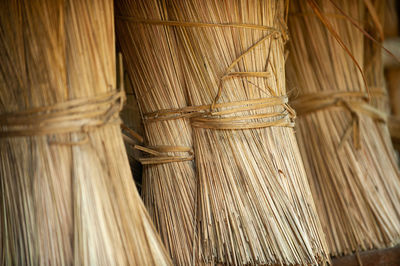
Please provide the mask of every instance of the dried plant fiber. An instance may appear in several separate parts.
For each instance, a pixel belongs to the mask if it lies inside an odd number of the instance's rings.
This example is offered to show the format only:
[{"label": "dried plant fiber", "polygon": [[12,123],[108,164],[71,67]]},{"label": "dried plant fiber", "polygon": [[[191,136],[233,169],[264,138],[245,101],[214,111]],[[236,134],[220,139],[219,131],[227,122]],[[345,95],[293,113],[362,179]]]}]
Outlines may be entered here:
[{"label": "dried plant fiber", "polygon": [[131,21],[131,23],[146,24],[161,28],[168,26],[176,32],[182,74],[189,106],[178,110],[167,110],[157,114],[169,119],[176,117],[190,117],[198,182],[197,230],[200,238],[195,244],[203,257],[196,255],[204,263],[221,263],[231,265],[262,264],[316,264],[327,260],[325,244],[310,192],[292,127],[294,115],[287,101],[285,86],[284,59],[285,23],[283,19],[284,11],[284,1],[223,1],[201,0],[179,1],[165,1],[169,20],[155,20]]},{"label": "dried plant fiber", "polygon": [[153,0],[130,0],[126,1],[118,0],[116,4],[117,22],[116,20],[117,38],[126,62],[126,68],[129,73],[143,119],[147,146],[139,149],[151,154],[146,158],[142,158],[143,170],[142,194],[146,206],[173,260],[175,265],[190,265],[193,261],[193,247],[195,232],[195,210],[196,174],[192,157],[192,139],[190,121],[186,118],[167,120],[154,118],[149,120],[149,114],[162,110],[181,108],[187,106],[182,73],[178,60],[176,42],[173,29],[167,26],[157,26],[138,23],[133,23],[123,18],[127,17],[137,20],[168,20],[168,16],[164,2]]},{"label": "dried plant fiber", "polygon": [[292,1],[288,23],[291,39],[289,47],[290,53],[287,65],[288,78],[298,90],[297,97],[291,102],[298,115],[296,127],[297,137],[319,216],[326,235],[331,254],[336,256],[373,248],[381,248],[397,244],[400,236],[400,187],[399,172],[394,162],[393,153],[386,134],[381,133],[386,119],[385,113],[373,108],[368,102],[369,96],[362,73],[358,67],[364,66],[364,35],[349,20],[344,18],[334,4],[350,17],[359,22],[363,22],[368,11],[363,1],[353,1],[307,0],[308,5],[303,1]]},{"label": "dried plant fiber", "polygon": [[2,61],[0,65],[0,229],[0,265],[170,265],[170,260],[135,188],[120,131],[118,114],[123,100],[123,91],[115,91],[115,62],[113,1],[106,0],[92,1],[70,0],[42,0],[38,1],[0,1],[0,53]]}]

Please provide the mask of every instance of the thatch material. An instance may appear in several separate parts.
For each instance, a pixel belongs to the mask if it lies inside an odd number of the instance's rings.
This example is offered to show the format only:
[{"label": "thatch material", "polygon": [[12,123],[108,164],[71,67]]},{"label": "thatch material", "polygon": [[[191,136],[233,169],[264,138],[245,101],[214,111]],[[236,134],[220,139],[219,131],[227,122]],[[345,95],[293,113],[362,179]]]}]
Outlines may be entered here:
[{"label": "thatch material", "polygon": [[194,164],[192,160],[168,162],[168,156],[185,156],[188,152],[172,152],[180,147],[190,152],[192,145],[191,127],[188,119],[163,120],[149,119],[147,114],[161,110],[187,107],[181,68],[176,55],[177,49],[173,29],[169,27],[138,24],[122,19],[128,17],[139,20],[168,19],[164,2],[155,0],[130,0],[128,1],[116,1],[117,24],[116,25],[118,41],[125,59],[127,70],[131,78],[144,120],[146,140],[146,145],[151,147],[155,156],[143,160],[143,176],[142,193],[144,201],[155,224],[166,246],[169,250],[175,264],[180,265],[190,265],[193,260],[193,255],[195,204],[195,175]]},{"label": "thatch material", "polygon": [[108,0],[99,1],[63,0],[44,0],[40,1],[0,1],[0,52],[2,60],[0,68],[0,193],[1,219],[0,264],[8,265],[169,265],[169,260],[153,227],[133,183],[118,123],[118,113],[121,103],[121,94],[115,92],[115,62],[113,2]]},{"label": "thatch material", "polygon": [[[330,0],[313,1],[309,0],[307,5],[302,1],[292,1],[289,19],[289,27],[291,35],[290,50],[291,54],[287,65],[288,77],[292,84],[298,88],[298,95],[292,105],[298,108],[297,136],[319,215],[327,236],[328,244],[332,255],[340,255],[366,249],[386,247],[398,243],[400,236],[400,188],[399,173],[385,135],[381,133],[381,126],[376,124],[385,117],[381,113],[369,107],[366,102],[368,98],[364,80],[355,62],[362,67],[364,52],[364,35],[339,13]],[[362,1],[333,1],[346,14],[357,21],[364,21],[366,12]],[[317,99],[309,104],[309,113],[303,114],[307,103],[304,99]],[[324,101],[326,105],[315,111],[316,105]]]},{"label": "thatch material", "polygon": [[292,127],[293,114],[285,99],[284,44],[285,35],[284,2],[251,0],[235,1],[215,1],[209,0],[171,1],[167,1],[170,22],[154,21],[139,21],[148,24],[168,25],[176,30],[186,87],[190,105],[199,107],[187,108],[174,113],[192,116],[193,138],[199,190],[198,223],[199,240],[197,244],[203,252],[205,261],[239,265],[248,264],[313,264],[327,259],[323,239]]}]

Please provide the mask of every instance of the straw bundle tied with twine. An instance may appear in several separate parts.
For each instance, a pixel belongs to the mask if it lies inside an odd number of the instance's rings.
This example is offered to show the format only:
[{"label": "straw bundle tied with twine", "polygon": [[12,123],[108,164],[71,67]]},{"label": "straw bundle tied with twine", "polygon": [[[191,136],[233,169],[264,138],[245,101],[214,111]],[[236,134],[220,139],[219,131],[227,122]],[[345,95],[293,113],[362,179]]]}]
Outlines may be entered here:
[{"label": "straw bundle tied with twine", "polygon": [[168,20],[165,4],[160,1],[152,0],[130,0],[126,1],[116,1],[116,12],[118,16],[116,22],[117,38],[125,59],[128,72],[131,78],[143,119],[148,147],[134,146],[150,155],[140,159],[143,165],[143,176],[142,193],[145,204],[162,238],[176,265],[190,265],[193,260],[193,256],[195,201],[195,175],[194,164],[192,160],[192,142],[190,122],[186,119],[165,120],[152,116],[152,113],[162,110],[179,108],[187,106],[181,70],[176,54],[178,50],[172,28],[163,26],[159,27],[143,24],[130,23],[119,18],[125,16],[146,20],[160,19]]},{"label": "straw bundle tied with twine", "polygon": [[123,91],[115,90],[115,62],[113,2],[108,0],[99,1],[63,0],[36,1],[0,1],[0,52],[2,60],[0,67],[0,191],[1,220],[0,265],[168,265],[170,261],[134,187],[120,131],[118,114],[123,102]]},{"label": "straw bundle tied with twine", "polygon": [[[209,1],[192,0],[188,1],[159,1],[152,10],[159,13],[152,16],[134,13],[118,18],[132,25],[130,32],[118,27],[122,41],[130,34],[137,38],[136,45],[148,46],[142,54],[137,53],[126,57],[144,63],[127,62],[132,65],[132,75],[148,71],[147,76],[138,75],[138,95],[142,109],[151,107],[151,101],[159,102],[143,117],[152,126],[162,125],[160,121],[175,127],[185,138],[191,124],[198,183],[197,229],[200,237],[195,243],[196,259],[206,263],[249,264],[314,264],[328,260],[323,237],[292,128],[294,115],[286,100],[283,47],[285,39],[284,1]],[[177,106],[163,106],[176,99],[161,95],[170,91],[186,96]],[[169,51],[157,46],[168,38]],[[167,83],[172,78],[180,77],[179,84]],[[169,194],[162,186],[157,193]],[[125,53],[132,53],[134,49],[125,49]],[[127,42],[124,47],[132,46],[132,42]],[[165,144],[157,137],[158,145]],[[166,135],[169,131],[164,131],[158,135]],[[126,5],[123,13],[129,13]],[[170,208],[159,211],[171,212]],[[147,138],[151,137],[148,127]],[[173,40],[177,35],[177,45]],[[163,82],[156,80],[166,78]]]},{"label": "straw bundle tied with twine", "polygon": [[399,242],[400,232],[400,176],[393,157],[392,148],[386,134],[382,130],[386,117],[385,113],[374,108],[367,103],[369,97],[363,73],[360,69],[364,64],[364,34],[346,17],[350,17],[359,23],[363,22],[368,11],[362,1],[308,0],[309,5],[305,5],[303,1],[292,1],[289,18],[290,39],[290,54],[287,66],[289,80],[300,91],[291,103],[299,116],[296,125],[297,137],[303,157],[311,188],[319,216],[326,235],[331,254],[336,256],[373,248],[381,248],[393,245]]}]

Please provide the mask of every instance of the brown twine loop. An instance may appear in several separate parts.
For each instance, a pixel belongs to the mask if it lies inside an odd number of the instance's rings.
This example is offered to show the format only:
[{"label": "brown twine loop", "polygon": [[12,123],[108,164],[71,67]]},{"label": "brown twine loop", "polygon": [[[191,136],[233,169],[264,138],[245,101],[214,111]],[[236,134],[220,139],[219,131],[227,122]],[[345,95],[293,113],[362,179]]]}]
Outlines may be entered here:
[{"label": "brown twine loop", "polygon": [[[190,161],[194,159],[193,151],[190,147],[180,146],[174,146],[160,145],[153,147],[146,147],[138,145],[135,145],[134,148],[144,152],[154,157],[139,158],[140,162],[145,165],[156,164],[162,164],[175,162],[179,162]],[[186,155],[171,155],[171,153],[186,153]]]},{"label": "brown twine loop", "polygon": [[361,147],[360,134],[360,116],[361,114],[370,116],[374,121],[387,122],[387,115],[383,112],[373,107],[367,103],[368,99],[368,95],[366,93],[358,92],[322,92],[320,93],[309,94],[301,96],[293,101],[292,104],[298,115],[303,115],[322,110],[334,107],[344,108],[352,115],[352,120],[350,124],[347,128],[343,136],[339,145],[339,149],[350,136],[353,132],[353,142],[357,150]]},{"label": "brown twine loop", "polygon": [[[85,133],[108,124],[120,124],[119,112],[122,108],[125,97],[124,90],[119,91],[114,91],[101,95],[85,98],[81,98],[59,103],[54,105],[35,108],[28,110],[15,113],[6,113],[0,115],[0,138],[39,136],[46,135],[80,132]],[[76,142],[66,143],[62,142],[52,142],[52,144],[79,145],[87,142],[86,137]]]},{"label": "brown twine loop", "polygon": [[[264,98],[244,101],[227,103],[216,104],[216,106],[223,107],[229,106],[232,108],[206,113],[201,116],[196,116],[191,119],[192,127],[220,130],[233,130],[256,129],[271,127],[294,127],[295,112],[288,104],[288,98],[283,96],[279,97]],[[281,106],[283,110],[279,111],[233,116],[231,115],[247,111],[264,110],[269,107],[275,107],[277,106]]]},{"label": "brown twine loop", "polygon": [[[272,97],[248,100],[215,104],[215,108],[223,109],[218,111],[210,111],[211,105],[191,106],[178,109],[167,109],[149,113],[144,115],[144,123],[148,123],[185,118],[191,118],[192,127],[225,130],[252,129],[269,127],[273,126],[294,127],[295,111],[287,104],[289,99],[285,96]],[[276,106],[281,106],[283,110],[274,112],[232,116],[234,114],[251,111],[264,109]],[[251,120],[259,120],[252,123]]]}]

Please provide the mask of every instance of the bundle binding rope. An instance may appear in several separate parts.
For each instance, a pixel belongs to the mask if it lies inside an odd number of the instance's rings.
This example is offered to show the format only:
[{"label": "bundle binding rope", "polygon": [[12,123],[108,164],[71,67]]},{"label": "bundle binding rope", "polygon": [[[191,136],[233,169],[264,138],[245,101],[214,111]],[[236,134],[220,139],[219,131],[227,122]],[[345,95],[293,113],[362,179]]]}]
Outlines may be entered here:
[{"label": "bundle binding rope", "polygon": [[361,146],[360,135],[360,114],[367,115],[375,121],[386,123],[387,121],[387,114],[368,104],[369,97],[366,93],[358,92],[319,92],[321,93],[307,94],[299,97],[292,102],[291,103],[299,116],[326,109],[336,107],[343,108],[349,112],[352,117],[352,122],[345,132],[339,145],[339,148],[343,147],[343,143],[349,138],[353,131],[353,143],[358,150]]},{"label": "bundle binding rope", "polygon": [[113,89],[107,93],[85,98],[80,98],[58,103],[50,106],[43,106],[13,113],[5,113],[0,115],[0,138],[39,136],[54,134],[77,133],[84,133],[85,137],[81,140],[76,142],[51,142],[51,144],[78,145],[87,143],[87,133],[91,131],[109,124],[121,124],[119,113],[122,109],[126,98],[122,75],[123,75],[122,56],[123,55],[119,54],[118,74],[119,80],[119,84],[118,89]]}]

